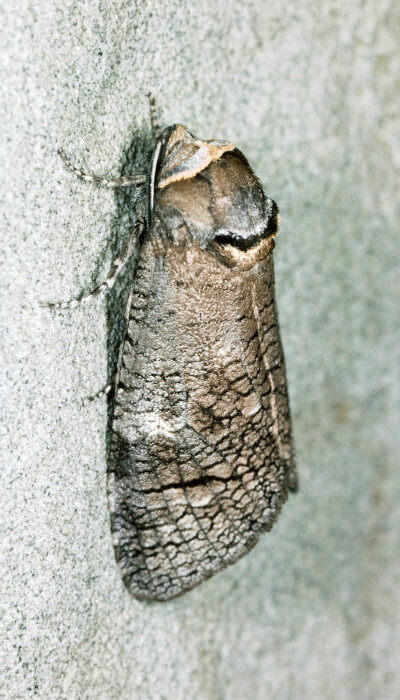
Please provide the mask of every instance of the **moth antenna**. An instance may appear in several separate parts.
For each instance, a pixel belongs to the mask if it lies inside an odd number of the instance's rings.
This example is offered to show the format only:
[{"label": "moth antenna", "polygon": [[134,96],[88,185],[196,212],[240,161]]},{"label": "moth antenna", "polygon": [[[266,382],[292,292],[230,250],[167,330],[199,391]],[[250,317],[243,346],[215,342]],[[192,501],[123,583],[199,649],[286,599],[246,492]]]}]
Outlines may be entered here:
[{"label": "moth antenna", "polygon": [[150,118],[152,134],[156,141],[160,138],[162,131],[158,121],[157,112],[156,102],[154,97],[152,93],[148,93],[149,104],[150,110]]},{"label": "moth antenna", "polygon": [[163,144],[162,139],[157,141],[151,160],[149,172],[149,176],[147,182],[147,210],[146,215],[147,225],[150,226],[151,217],[154,205],[155,187],[155,181],[157,166],[159,161],[161,150]]}]

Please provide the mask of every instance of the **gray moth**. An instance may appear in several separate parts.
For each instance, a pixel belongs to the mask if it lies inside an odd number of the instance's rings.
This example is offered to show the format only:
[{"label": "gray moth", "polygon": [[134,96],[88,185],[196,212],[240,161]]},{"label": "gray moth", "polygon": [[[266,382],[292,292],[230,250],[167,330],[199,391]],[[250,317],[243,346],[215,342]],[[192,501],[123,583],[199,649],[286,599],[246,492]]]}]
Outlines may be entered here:
[{"label": "gray moth", "polygon": [[163,601],[184,593],[238,559],[255,545],[261,533],[272,528],[289,491],[298,489],[285,368],[275,300],[273,249],[279,223],[278,207],[266,194],[244,155],[230,141],[197,139],[184,125],[176,124],[161,130],[157,125],[154,101],[150,99],[154,144],[147,173],[110,180],[81,172],[60,152],[67,167],[82,179],[109,187],[144,186],[147,216],[140,217],[120,256],[114,261],[105,283],[74,301],[51,304],[54,308],[72,308],[113,287],[121,270],[130,263],[134,249],[140,246],[135,276],[126,307],[126,327],[113,388],[113,412],[108,475],[108,496],[115,556],[125,585],[136,598]]}]

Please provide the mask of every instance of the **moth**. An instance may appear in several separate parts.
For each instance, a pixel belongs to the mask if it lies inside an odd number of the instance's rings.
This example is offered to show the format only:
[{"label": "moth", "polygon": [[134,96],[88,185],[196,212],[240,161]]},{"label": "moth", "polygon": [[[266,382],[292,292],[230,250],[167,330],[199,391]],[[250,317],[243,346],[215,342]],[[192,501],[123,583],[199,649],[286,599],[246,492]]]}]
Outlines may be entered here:
[{"label": "moth", "polygon": [[283,352],[279,332],[274,286],[273,251],[279,224],[278,206],[267,195],[242,152],[230,141],[197,139],[185,126],[178,124],[159,130],[154,101],[150,98],[152,129],[155,143],[147,173],[109,180],[81,172],[60,152],[68,168],[85,180],[111,187],[137,185],[146,187],[146,216],[139,219],[120,257],[113,264],[105,282],[89,294],[71,302],[51,304],[60,308],[75,306],[112,287],[137,246],[141,248],[126,311],[126,326],[114,387],[114,403],[108,477],[108,495],[115,555],[125,586],[139,599],[164,601],[180,595],[240,558],[254,546],[262,532],[270,530],[290,490],[298,489]]}]

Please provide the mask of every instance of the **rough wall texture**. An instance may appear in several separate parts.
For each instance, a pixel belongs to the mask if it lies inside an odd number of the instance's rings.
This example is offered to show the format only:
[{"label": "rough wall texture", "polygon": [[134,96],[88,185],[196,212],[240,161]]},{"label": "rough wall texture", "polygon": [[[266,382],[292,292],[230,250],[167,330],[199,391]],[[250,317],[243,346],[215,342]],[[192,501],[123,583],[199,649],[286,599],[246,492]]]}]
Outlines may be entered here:
[{"label": "rough wall texture", "polygon": [[[1,697],[10,698],[233,698],[379,698],[400,697],[399,420],[399,135],[400,12],[394,0],[247,2],[216,0],[45,2],[20,1],[1,8],[5,50],[2,111],[1,184],[3,209],[1,335],[2,456]],[[155,92],[165,125],[180,120],[201,136],[233,139],[246,154],[280,208],[283,222],[276,256],[279,309],[288,368],[301,486],[300,494],[290,500],[274,530],[245,559],[179,600],[164,604],[144,604],[131,599],[121,583],[112,552],[105,489],[106,403],[101,399],[82,409],[79,398],[96,393],[107,380],[107,300],[74,311],[55,313],[37,307],[37,301],[68,299],[102,279],[129,223],[113,193],[76,181],[64,168],[55,150],[61,143],[83,169],[117,175],[134,131],[148,128],[147,91]]]}]

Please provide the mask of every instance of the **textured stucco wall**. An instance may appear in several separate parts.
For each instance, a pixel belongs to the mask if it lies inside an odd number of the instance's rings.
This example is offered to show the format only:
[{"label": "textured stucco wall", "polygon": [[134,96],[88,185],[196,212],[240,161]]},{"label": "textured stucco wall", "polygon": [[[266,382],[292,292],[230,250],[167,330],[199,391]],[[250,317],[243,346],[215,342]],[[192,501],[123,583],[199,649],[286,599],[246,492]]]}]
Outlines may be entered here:
[{"label": "textured stucco wall", "polygon": [[[1,603],[0,697],[87,698],[311,699],[394,698],[400,697],[399,328],[399,135],[400,12],[394,0],[279,1],[173,0],[20,2],[2,4],[3,60],[0,169],[2,179],[1,316]],[[78,399],[95,393],[107,381],[107,300],[99,300],[79,310],[55,313],[37,307],[37,301],[68,299],[102,279],[130,224],[122,203],[113,193],[76,181],[63,167],[55,149],[62,144],[82,168],[101,173],[118,174],[134,132],[148,128],[147,91],[155,92],[165,124],[181,120],[203,137],[230,138],[242,148],[281,209],[283,223],[275,257],[281,325],[287,361],[301,485],[300,493],[290,500],[273,531],[242,561],[183,597],[167,604],[144,604],[131,599],[121,583],[112,552],[105,489],[106,402],[100,399],[83,408]]]}]

